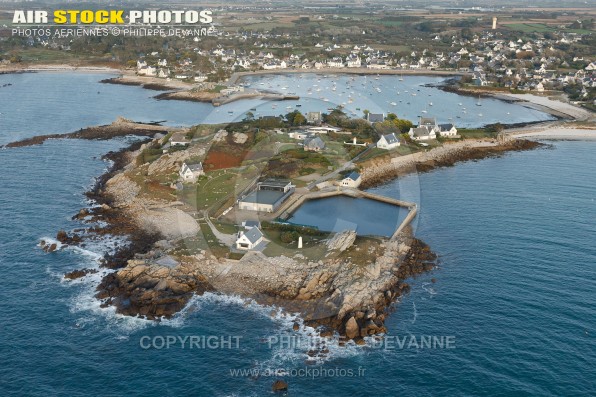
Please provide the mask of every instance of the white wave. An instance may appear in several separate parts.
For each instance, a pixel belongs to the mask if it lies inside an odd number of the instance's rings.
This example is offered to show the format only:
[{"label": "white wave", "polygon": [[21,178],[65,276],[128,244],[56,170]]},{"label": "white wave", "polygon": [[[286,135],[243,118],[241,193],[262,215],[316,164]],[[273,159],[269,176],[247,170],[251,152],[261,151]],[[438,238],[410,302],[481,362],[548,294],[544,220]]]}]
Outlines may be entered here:
[{"label": "white wave", "polygon": [[426,283],[422,283],[422,289],[428,293],[431,297],[437,294],[437,293],[432,287],[428,287],[428,286],[433,284],[427,282]]},{"label": "white wave", "polygon": [[417,318],[417,311],[416,307],[415,302],[412,302],[413,306],[413,318],[411,322],[413,324],[414,324]]},{"label": "white wave", "polygon": [[46,241],[44,242],[48,245],[56,244],[56,250],[59,250],[63,248],[64,244],[54,238],[45,236],[39,239],[39,244],[41,244],[41,241]]},{"label": "white wave", "polygon": [[[272,348],[270,358],[257,364],[262,372],[266,370],[272,371],[293,364],[303,364],[307,361],[311,364],[321,364],[332,359],[351,357],[361,354],[364,350],[363,346],[358,346],[352,341],[348,342],[341,346],[339,337],[336,333],[331,337],[323,337],[317,329],[306,325],[298,313],[288,313],[282,307],[264,305],[260,305],[254,299],[208,292],[200,296],[194,296],[180,313],[176,314],[171,320],[161,321],[165,325],[181,327],[189,314],[201,309],[208,305],[220,306],[225,305],[237,306],[272,320],[276,326],[273,335],[268,335],[261,339]],[[270,343],[273,337],[282,338],[291,343]],[[311,357],[307,354],[311,349],[317,352],[316,357]],[[293,329],[295,324],[299,325],[297,330]],[[328,350],[323,354],[318,354],[322,350]]]},{"label": "white wave", "polygon": [[[96,298],[96,289],[103,278],[113,270],[101,267],[101,260],[106,253],[113,253],[119,245],[126,244],[127,239],[120,236],[103,236],[99,238],[85,241],[85,247],[71,245],[64,247],[65,251],[73,252],[80,256],[82,260],[72,270],[84,268],[97,271],[74,280],[64,279],[64,269],[59,272],[47,266],[46,273],[52,278],[58,280],[61,285],[78,289],[77,293],[70,299],[70,312],[77,315],[74,326],[83,329],[93,327],[103,327],[115,334],[118,339],[127,338],[129,334],[156,323],[145,319],[117,314],[114,306],[101,307],[102,301]],[[51,243],[58,242],[52,238],[43,237],[42,239]]]},{"label": "white wave", "polygon": [[131,334],[149,326],[155,325],[155,322],[141,318],[128,316],[117,313],[114,306],[101,307],[102,301],[95,297],[97,286],[106,275],[113,270],[103,268],[99,268],[97,273],[93,273],[74,281],[71,285],[78,285],[80,289],[78,293],[71,300],[70,312],[79,316],[76,321],[77,327],[83,328],[88,326],[99,327],[103,327],[115,334],[115,337],[120,340],[125,339]]}]

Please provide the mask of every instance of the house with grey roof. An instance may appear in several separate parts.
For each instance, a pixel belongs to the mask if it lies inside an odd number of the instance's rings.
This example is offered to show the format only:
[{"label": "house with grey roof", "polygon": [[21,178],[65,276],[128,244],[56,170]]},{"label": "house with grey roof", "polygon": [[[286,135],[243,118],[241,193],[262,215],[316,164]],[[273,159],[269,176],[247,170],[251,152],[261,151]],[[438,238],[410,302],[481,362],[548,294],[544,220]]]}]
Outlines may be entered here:
[{"label": "house with grey roof", "polygon": [[377,143],[377,147],[383,149],[390,150],[401,145],[399,140],[394,133],[390,133],[392,134],[388,134],[381,136],[381,137]]},{"label": "house with grey roof", "polygon": [[410,129],[409,134],[412,140],[418,141],[431,140],[436,139],[435,129],[427,126],[423,126]]},{"label": "house with grey roof", "polygon": [[379,122],[383,122],[385,117],[383,113],[378,114],[369,112],[367,115],[367,121],[371,123]]},{"label": "house with grey roof", "polygon": [[441,137],[453,138],[458,137],[457,131],[456,127],[452,124],[450,123],[446,123],[448,124],[440,124],[439,127],[439,133]]},{"label": "house with grey roof", "polygon": [[194,164],[188,164],[184,162],[179,172],[181,179],[185,182],[194,182],[202,175],[204,175],[204,172],[202,163]]},{"label": "house with grey roof", "polygon": [[264,237],[262,233],[258,227],[253,227],[248,230],[244,232],[239,232],[238,237],[235,244],[237,249],[244,250],[252,250],[257,246],[263,241]]},{"label": "house with grey roof", "polygon": [[190,139],[186,138],[185,134],[183,133],[173,133],[169,141],[172,147],[173,146],[188,146],[190,143]]},{"label": "house with grey roof", "polygon": [[356,188],[361,184],[362,178],[361,180],[361,176],[358,172],[354,171],[349,174],[343,179],[341,180],[340,185],[344,187],[347,187]]},{"label": "house with grey roof", "polygon": [[314,137],[307,137],[304,141],[304,150],[307,151],[312,151],[319,152],[325,149],[325,143],[320,137],[316,136]]}]

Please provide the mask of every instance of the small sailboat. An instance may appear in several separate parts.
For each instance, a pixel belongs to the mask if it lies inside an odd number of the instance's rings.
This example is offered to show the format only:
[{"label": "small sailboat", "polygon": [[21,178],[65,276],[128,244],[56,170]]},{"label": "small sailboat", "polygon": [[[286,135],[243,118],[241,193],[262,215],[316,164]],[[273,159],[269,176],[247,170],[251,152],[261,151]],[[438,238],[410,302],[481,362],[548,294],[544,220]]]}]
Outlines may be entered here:
[{"label": "small sailboat", "polygon": [[403,80],[403,75],[404,74],[400,75],[399,81],[403,81],[404,79]]},{"label": "small sailboat", "polygon": [[478,99],[478,103],[477,101],[476,106],[482,106],[481,102],[481,98],[479,95]]}]

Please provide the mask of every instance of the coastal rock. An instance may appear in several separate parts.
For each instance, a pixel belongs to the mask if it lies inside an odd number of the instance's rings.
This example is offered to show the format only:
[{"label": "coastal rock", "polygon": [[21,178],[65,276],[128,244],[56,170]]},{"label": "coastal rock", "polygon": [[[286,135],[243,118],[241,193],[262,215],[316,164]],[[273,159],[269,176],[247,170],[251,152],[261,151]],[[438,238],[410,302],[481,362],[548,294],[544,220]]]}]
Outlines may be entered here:
[{"label": "coastal rock", "polygon": [[228,135],[228,131],[222,129],[218,131],[217,132],[213,138],[213,142],[220,142],[224,140]]},{"label": "coastal rock", "polygon": [[354,317],[350,317],[350,318],[346,323],[345,328],[345,332],[346,336],[350,339],[354,339],[356,337],[360,335],[360,329],[356,320]]},{"label": "coastal rock", "polygon": [[89,274],[94,274],[98,272],[96,269],[83,269],[79,270],[75,270],[67,273],[64,276],[65,279],[73,280],[76,279],[81,278]]},{"label": "coastal rock", "polygon": [[277,380],[273,383],[272,387],[272,391],[277,392],[287,391],[288,389],[288,383],[282,380]]},{"label": "coastal rock", "polygon": [[248,135],[243,133],[235,132],[234,134],[233,132],[233,137],[234,143],[241,144],[245,144],[248,139]]},{"label": "coastal rock", "polygon": [[44,240],[41,240],[39,244],[41,248],[43,251],[48,253],[53,252],[61,248],[61,243],[59,248],[58,243],[52,242],[48,242]]},{"label": "coastal rock", "polygon": [[349,248],[353,245],[355,241],[357,236],[356,231],[348,230],[335,234],[335,236],[328,241],[327,244],[328,249],[332,251],[335,250],[342,252]]}]

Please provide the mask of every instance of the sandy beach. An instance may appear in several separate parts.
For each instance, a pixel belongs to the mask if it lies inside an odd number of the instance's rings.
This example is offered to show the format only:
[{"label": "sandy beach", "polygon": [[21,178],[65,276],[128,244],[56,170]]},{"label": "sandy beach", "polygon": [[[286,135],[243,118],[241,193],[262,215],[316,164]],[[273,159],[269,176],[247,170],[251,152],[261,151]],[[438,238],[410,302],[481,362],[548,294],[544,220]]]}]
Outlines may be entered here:
[{"label": "sandy beach", "polygon": [[561,126],[543,129],[522,131],[511,134],[514,136],[519,138],[553,140],[596,140],[596,125],[594,130],[586,128],[585,129],[575,128],[566,128]]},{"label": "sandy beach", "polygon": [[541,96],[533,94],[500,94],[496,97],[501,97],[507,99],[511,99],[518,102],[527,102],[528,104],[535,105],[531,107],[544,111],[557,115],[563,115],[576,120],[586,121],[595,119],[595,114],[586,109],[567,103],[544,96]]},{"label": "sandy beach", "polygon": [[0,74],[21,73],[26,73],[45,72],[49,73],[54,72],[58,73],[61,72],[96,73],[123,73],[122,70],[104,66],[78,66],[63,64],[58,64],[54,65],[11,65],[3,67],[0,67]]}]

